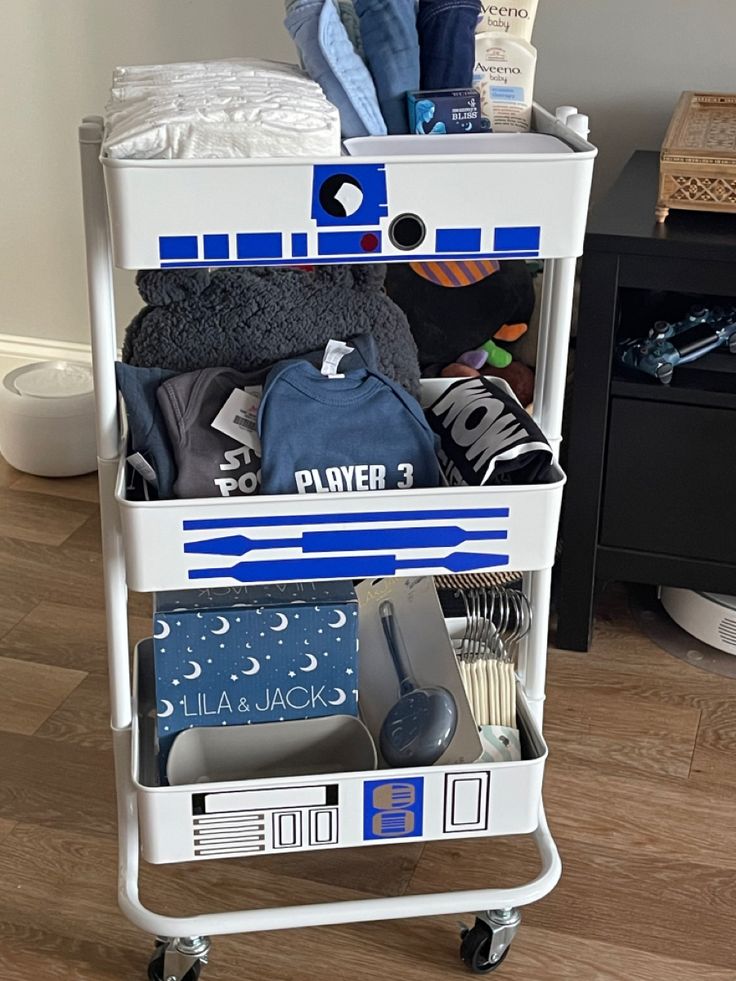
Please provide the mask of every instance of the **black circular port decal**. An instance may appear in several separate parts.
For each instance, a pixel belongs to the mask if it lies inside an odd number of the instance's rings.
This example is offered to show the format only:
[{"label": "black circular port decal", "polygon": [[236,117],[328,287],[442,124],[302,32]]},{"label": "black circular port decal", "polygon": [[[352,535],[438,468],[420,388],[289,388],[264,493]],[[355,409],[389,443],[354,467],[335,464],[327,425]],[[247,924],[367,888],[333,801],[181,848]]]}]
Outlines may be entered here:
[{"label": "black circular port decal", "polygon": [[347,218],[357,213],[363,203],[364,193],[360,184],[353,176],[346,174],[335,174],[328,178],[321,187],[319,194],[319,202],[324,211],[331,216],[337,218]]},{"label": "black circular port decal", "polygon": [[410,251],[421,245],[426,236],[426,227],[421,219],[415,214],[403,214],[394,219],[389,229],[389,237],[392,243],[401,250]]}]

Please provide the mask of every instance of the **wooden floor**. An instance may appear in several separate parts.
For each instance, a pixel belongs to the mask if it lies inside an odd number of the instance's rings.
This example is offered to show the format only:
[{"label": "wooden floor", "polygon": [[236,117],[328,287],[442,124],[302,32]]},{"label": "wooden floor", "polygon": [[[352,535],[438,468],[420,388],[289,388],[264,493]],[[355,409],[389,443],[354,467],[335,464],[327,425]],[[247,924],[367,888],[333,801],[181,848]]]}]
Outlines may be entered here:
[{"label": "wooden floor", "polygon": [[[524,913],[524,926],[499,978],[517,981],[735,981],[736,970],[736,682],[702,673],[664,654],[636,631],[622,589],[608,594],[590,657],[552,651],[547,723],[551,753],[546,782],[546,805],[565,863],[564,879],[555,894]],[[117,911],[114,785],[108,729],[100,550],[94,478],[44,482],[0,466],[0,981],[143,981],[151,940],[129,925]],[[527,841],[484,841],[377,849],[145,870],[143,896],[163,912],[185,912],[520,883],[534,875],[536,859]],[[281,981],[288,978],[429,980],[466,977],[458,961],[457,924],[452,918],[398,921],[217,940],[205,976],[212,981]],[[147,600],[133,597],[132,635],[147,633]]]}]

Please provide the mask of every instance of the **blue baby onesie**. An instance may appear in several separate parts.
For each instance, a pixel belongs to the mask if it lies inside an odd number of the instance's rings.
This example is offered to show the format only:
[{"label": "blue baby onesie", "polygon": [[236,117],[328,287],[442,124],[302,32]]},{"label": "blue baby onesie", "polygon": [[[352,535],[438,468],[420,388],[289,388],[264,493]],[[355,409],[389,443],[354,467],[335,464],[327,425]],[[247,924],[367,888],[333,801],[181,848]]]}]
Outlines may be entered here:
[{"label": "blue baby onesie", "polygon": [[259,411],[258,424],[262,447],[262,493],[267,494],[306,494],[436,487],[440,482],[439,466],[435,450],[436,440],[417,401],[380,372],[363,369],[348,372],[343,378],[327,378],[315,366],[303,361],[287,361],[275,367],[268,376]]}]

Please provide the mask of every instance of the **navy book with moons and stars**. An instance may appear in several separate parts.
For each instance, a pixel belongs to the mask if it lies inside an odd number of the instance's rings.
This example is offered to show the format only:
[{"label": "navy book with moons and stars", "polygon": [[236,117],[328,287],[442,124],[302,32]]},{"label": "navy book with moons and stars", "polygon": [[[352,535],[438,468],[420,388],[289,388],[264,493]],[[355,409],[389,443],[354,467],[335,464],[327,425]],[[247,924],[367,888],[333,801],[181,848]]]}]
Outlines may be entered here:
[{"label": "navy book with moons and stars", "polygon": [[159,749],[163,767],[176,734],[192,727],[240,725],[358,713],[358,602],[350,581],[222,588],[157,593],[154,602],[154,648]]}]

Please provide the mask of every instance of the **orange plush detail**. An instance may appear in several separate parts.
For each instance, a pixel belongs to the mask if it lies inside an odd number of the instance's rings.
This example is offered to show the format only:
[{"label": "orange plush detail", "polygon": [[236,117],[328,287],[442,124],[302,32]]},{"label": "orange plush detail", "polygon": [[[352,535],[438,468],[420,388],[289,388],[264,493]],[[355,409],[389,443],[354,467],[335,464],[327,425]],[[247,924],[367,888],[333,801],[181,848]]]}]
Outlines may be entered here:
[{"label": "orange plush detail", "polygon": [[513,343],[517,341],[527,333],[529,329],[527,323],[519,323],[515,324],[504,324],[494,336],[493,340],[509,343]]},{"label": "orange plush detail", "polygon": [[470,260],[458,262],[419,262],[409,263],[415,273],[431,283],[447,288],[460,288],[477,284],[498,272],[500,267],[498,262],[491,260]]}]

